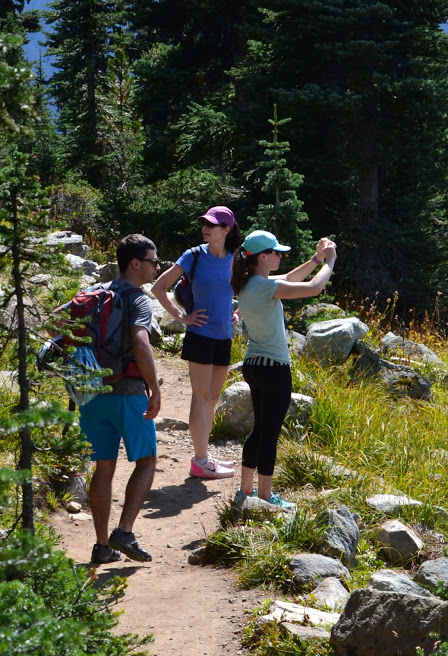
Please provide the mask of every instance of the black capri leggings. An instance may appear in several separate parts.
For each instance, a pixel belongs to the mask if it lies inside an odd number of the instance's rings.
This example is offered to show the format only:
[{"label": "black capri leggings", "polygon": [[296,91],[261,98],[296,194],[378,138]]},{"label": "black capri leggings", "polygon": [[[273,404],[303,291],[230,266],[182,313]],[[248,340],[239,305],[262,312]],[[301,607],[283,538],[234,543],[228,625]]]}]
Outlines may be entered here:
[{"label": "black capri leggings", "polygon": [[[244,445],[242,455],[242,465],[252,469],[257,469],[260,475],[272,476],[276,460],[278,437],[290,403],[292,386],[291,373],[289,365],[263,366],[263,365],[243,363],[242,371],[244,379],[250,387],[254,412],[254,426]],[[273,361],[267,359],[268,364]]]}]

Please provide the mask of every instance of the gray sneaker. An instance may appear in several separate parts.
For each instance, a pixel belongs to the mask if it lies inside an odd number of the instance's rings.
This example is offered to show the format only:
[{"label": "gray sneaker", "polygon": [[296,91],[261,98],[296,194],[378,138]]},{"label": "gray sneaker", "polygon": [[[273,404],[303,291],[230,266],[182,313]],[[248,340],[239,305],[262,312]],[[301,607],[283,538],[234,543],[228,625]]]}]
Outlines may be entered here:
[{"label": "gray sneaker", "polygon": [[109,538],[109,547],[119,550],[131,559],[141,562],[147,562],[152,561],[152,556],[142,547],[139,544],[135,537],[134,533],[127,533],[116,527],[112,532]]},{"label": "gray sneaker", "polygon": [[105,564],[122,560],[121,559],[121,553],[107,545],[104,545],[96,543],[94,546],[92,551],[91,562],[98,564]]}]

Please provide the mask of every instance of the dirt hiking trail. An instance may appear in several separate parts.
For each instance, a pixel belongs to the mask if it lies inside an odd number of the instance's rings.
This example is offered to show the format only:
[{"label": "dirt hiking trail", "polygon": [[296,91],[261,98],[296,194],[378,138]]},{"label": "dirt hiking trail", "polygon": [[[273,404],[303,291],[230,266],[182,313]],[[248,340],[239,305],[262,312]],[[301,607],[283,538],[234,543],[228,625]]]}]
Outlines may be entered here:
[{"label": "dirt hiking trail", "polygon": [[[154,633],[155,640],[147,649],[156,656],[235,656],[247,653],[241,646],[241,632],[247,621],[247,614],[268,596],[259,591],[245,591],[238,588],[234,574],[229,570],[189,565],[188,560],[189,553],[199,545],[202,539],[217,528],[217,508],[222,500],[232,498],[239,485],[241,446],[230,443],[220,446],[211,445],[211,451],[223,459],[233,459],[237,462],[235,478],[216,481],[189,477],[189,465],[192,452],[191,439],[187,430],[158,430],[158,462],[153,486],[134,526],[134,530],[142,544],[153,556],[152,563],[138,563],[123,556],[122,562],[98,566],[97,573],[101,582],[115,575],[128,577],[128,587],[124,599],[116,608],[122,612],[119,624],[119,631],[143,634]],[[162,408],[158,418],[169,417],[188,421],[190,394],[187,364],[178,357],[157,356],[158,375],[163,378],[162,391]],[[53,515],[52,522],[57,532],[63,536],[61,546],[76,562],[90,566],[91,549],[95,541],[92,519],[81,520],[62,509]],[[133,468],[121,451],[114,480],[110,530],[117,525],[123,502],[125,486]],[[91,513],[87,506],[84,512]]]}]

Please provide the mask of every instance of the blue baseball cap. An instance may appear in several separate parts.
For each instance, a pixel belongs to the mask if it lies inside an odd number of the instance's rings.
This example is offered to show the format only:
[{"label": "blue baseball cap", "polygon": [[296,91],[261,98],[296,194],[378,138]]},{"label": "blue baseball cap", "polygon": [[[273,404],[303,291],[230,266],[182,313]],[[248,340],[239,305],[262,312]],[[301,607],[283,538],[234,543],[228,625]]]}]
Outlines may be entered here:
[{"label": "blue baseball cap", "polygon": [[287,252],[291,250],[290,246],[281,245],[273,233],[261,230],[255,230],[245,238],[241,248],[245,250],[247,255],[254,255],[270,249],[280,252]]}]

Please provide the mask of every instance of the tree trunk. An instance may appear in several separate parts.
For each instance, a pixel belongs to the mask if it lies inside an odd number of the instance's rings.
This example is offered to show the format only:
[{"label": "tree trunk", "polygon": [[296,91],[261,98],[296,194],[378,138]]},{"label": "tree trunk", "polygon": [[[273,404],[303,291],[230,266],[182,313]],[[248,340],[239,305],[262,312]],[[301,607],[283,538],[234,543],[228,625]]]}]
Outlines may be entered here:
[{"label": "tree trunk", "polygon": [[[25,411],[29,409],[29,381],[27,373],[27,329],[25,319],[25,309],[23,289],[23,281],[21,267],[20,240],[20,221],[18,215],[17,191],[12,191],[12,201],[14,236],[12,248],[13,266],[13,276],[17,306],[18,338],[18,378],[20,393],[19,403],[17,407],[19,411]],[[34,534],[34,496],[32,480],[30,476],[30,480],[22,484],[22,527]],[[33,445],[29,428],[23,426],[19,432],[21,448],[19,463],[19,470],[32,470]]]}]

